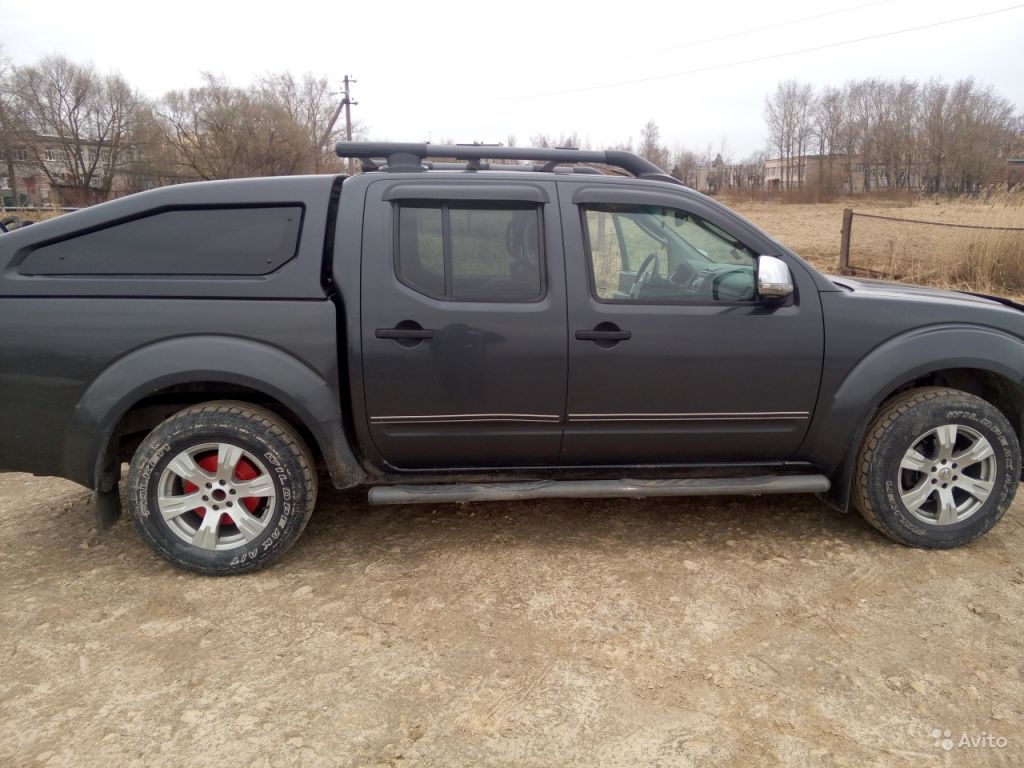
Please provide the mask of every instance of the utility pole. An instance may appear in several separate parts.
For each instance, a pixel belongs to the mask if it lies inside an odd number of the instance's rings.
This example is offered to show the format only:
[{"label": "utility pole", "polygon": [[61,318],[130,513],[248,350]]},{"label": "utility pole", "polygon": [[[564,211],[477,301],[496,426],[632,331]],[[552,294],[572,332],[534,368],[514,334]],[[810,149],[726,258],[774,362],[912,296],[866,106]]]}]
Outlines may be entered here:
[{"label": "utility pole", "polygon": [[[346,140],[351,142],[352,138],[351,106],[359,104],[351,100],[350,85],[358,82],[346,74],[343,79],[344,89],[344,97],[342,103],[345,109],[346,131]],[[348,157],[348,174],[353,176],[353,159]]]},{"label": "utility pole", "polygon": [[[351,100],[350,85],[358,81],[345,74],[343,81],[343,97],[334,112],[324,132],[318,141],[318,145],[314,152],[313,160],[315,172],[320,172],[320,154],[329,140],[342,110],[345,110],[346,124],[346,140],[351,142],[352,134],[351,114],[350,107],[359,103]],[[348,167],[348,175],[353,175],[353,161],[350,157],[347,161]],[[331,94],[336,96],[336,91]]]}]

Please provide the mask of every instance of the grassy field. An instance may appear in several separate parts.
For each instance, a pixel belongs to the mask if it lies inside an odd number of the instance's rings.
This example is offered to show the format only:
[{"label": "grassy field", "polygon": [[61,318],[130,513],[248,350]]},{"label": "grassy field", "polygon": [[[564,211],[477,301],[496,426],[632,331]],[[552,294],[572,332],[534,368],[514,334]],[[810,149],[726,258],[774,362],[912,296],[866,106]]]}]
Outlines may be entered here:
[{"label": "grassy field", "polygon": [[[1014,296],[1024,295],[1024,232],[994,232],[891,222],[855,216],[852,233],[851,264],[867,266],[890,276],[910,282],[994,292]],[[866,199],[854,199],[825,204],[791,204],[747,202],[733,203],[733,208],[821,269],[833,272],[838,269],[843,209],[850,207],[858,214],[870,214],[947,224],[1024,228],[1024,194],[998,196],[987,200],[949,200],[945,199],[890,202]]]}]

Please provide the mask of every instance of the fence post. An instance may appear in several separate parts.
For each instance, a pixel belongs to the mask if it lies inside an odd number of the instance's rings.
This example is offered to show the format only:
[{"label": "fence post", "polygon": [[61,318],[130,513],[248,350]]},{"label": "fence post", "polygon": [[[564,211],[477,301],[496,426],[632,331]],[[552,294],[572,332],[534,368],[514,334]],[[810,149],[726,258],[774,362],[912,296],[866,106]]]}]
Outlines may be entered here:
[{"label": "fence post", "polygon": [[839,268],[840,274],[845,274],[849,269],[849,257],[853,212],[849,207],[843,210],[843,218],[841,234],[841,239]]}]

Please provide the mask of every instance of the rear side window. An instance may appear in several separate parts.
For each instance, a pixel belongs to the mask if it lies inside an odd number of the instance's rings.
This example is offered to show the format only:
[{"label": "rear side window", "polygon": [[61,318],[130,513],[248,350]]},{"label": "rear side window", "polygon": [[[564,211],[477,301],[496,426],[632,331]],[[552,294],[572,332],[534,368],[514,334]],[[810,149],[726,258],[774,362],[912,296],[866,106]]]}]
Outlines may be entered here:
[{"label": "rear side window", "polygon": [[28,275],[262,275],[274,271],[297,254],[303,211],[302,206],[277,206],[273,207],[169,210],[77,235],[34,249],[24,261],[19,272]]},{"label": "rear side window", "polygon": [[403,203],[397,207],[397,228],[395,269],[400,282],[425,295],[442,300],[495,302],[527,302],[539,300],[543,293],[540,228],[540,210],[536,204],[507,201],[499,203]]}]

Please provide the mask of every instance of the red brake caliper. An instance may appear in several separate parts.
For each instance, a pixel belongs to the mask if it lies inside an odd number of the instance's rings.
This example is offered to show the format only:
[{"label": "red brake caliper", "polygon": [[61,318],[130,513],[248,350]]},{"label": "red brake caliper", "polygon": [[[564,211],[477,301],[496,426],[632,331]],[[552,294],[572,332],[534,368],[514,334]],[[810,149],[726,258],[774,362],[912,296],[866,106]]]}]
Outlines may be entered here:
[{"label": "red brake caliper", "polygon": [[[244,481],[254,479],[259,475],[259,471],[244,457],[236,465],[235,476],[239,480]],[[211,473],[217,473],[217,453],[210,453],[196,463],[203,469]],[[259,499],[255,497],[247,497],[239,500],[251,513],[255,512],[259,504]],[[200,490],[193,484],[184,479],[184,492],[188,494]],[[221,516],[221,524],[233,524],[231,517],[225,513]],[[202,518],[206,513],[206,507],[199,507],[194,511]]]}]

